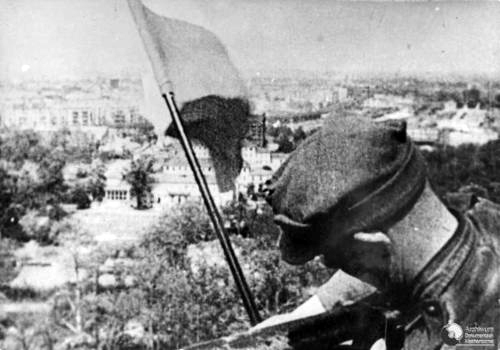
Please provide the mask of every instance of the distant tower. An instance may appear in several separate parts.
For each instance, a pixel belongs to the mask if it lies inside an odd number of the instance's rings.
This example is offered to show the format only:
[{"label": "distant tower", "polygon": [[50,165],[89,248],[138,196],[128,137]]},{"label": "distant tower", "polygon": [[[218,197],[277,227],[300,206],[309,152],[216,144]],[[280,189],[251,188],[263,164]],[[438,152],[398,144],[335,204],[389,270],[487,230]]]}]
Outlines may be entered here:
[{"label": "distant tower", "polygon": [[261,145],[263,148],[267,147],[266,130],[266,115],[267,114],[263,113],[262,120],[262,132],[261,130],[262,137],[262,141]]},{"label": "distant tower", "polygon": [[260,119],[259,116],[252,116],[249,127],[249,132],[246,138],[253,142],[260,147],[267,147],[266,132],[266,117],[265,112]]}]

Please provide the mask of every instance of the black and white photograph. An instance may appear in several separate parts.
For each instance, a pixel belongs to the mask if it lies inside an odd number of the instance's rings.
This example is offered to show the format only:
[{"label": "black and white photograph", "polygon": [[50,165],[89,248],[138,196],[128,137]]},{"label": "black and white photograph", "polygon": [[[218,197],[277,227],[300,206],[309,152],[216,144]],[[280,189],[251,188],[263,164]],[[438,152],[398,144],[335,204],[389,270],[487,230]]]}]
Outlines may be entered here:
[{"label": "black and white photograph", "polygon": [[216,0],[0,0],[0,350],[407,350],[500,350],[500,1]]}]

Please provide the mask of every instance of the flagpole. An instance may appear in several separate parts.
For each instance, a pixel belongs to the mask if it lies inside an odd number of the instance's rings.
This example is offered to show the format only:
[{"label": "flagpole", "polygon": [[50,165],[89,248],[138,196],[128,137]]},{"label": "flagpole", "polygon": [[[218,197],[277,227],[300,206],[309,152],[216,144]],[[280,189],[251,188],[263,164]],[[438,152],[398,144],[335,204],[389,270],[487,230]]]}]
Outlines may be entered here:
[{"label": "flagpole", "polygon": [[162,96],[167,106],[173,122],[177,130],[181,144],[198,186],[215,231],[220,242],[231,272],[247,313],[250,319],[251,326],[259,323],[261,320],[251,292],[248,286],[227,234],[223,226],[222,220],[207,183],[191,143],[187,136],[175,101],[173,91],[167,94],[163,92]]},{"label": "flagpole", "polygon": [[163,63],[165,54],[158,39],[148,30],[148,20],[145,8],[140,0],[127,0],[133,18],[136,23],[138,31],[151,62],[155,77],[172,119],[179,136],[181,144],[183,148],[198,186],[204,202],[212,222],[214,229],[221,244],[237,288],[241,296],[245,308],[249,316],[251,325],[257,324],[261,320],[252,296],[245,279],[226,232],[223,227],[222,220],[215,204],[204,176],[191,144],[187,136],[177,107],[174,98],[173,90],[168,79],[169,75],[165,65]]}]

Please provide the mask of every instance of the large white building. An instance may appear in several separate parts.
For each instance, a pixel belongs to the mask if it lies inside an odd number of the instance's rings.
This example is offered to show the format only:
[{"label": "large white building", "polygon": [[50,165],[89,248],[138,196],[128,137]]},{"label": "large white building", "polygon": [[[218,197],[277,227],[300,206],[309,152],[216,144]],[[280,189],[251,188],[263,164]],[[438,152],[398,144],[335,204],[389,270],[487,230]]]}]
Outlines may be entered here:
[{"label": "large white building", "polygon": [[132,82],[119,88],[114,78],[109,86],[106,81],[88,81],[67,83],[58,85],[54,83],[49,87],[34,85],[26,85],[14,86],[3,92],[0,98],[0,128],[8,128],[24,130],[29,129],[43,132],[64,129],[77,130],[102,136],[104,130],[109,127],[124,127],[145,122],[140,112],[140,108],[142,96],[140,91]]},{"label": "large white building", "polygon": [[19,130],[32,129],[38,131],[54,131],[65,128],[65,129],[86,131],[91,132],[96,131],[101,128],[110,126],[121,127],[138,123],[143,122],[143,118],[138,111],[138,107],[134,105],[119,105],[100,100],[82,100],[75,102],[65,102],[54,105],[31,103],[24,103],[11,105],[3,108],[1,115],[2,115],[1,126],[6,128],[21,129]]}]

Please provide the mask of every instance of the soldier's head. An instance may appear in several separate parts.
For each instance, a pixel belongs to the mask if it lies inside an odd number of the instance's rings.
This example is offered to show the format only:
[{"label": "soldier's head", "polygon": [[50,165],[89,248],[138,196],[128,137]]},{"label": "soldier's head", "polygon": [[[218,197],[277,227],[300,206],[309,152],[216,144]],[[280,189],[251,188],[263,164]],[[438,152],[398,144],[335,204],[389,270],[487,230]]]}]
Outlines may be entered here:
[{"label": "soldier's head", "polygon": [[282,233],[279,244],[283,259],[292,264],[302,264],[319,255],[324,256],[326,264],[332,267],[340,267],[343,251],[355,233],[384,231],[407,214],[415,203],[425,187],[426,175],[425,164],[421,155],[406,134],[406,124],[398,122],[377,123],[356,117],[338,117],[325,123],[324,127],[304,141],[290,156],[275,174],[268,187],[267,201],[273,208],[276,223],[280,226]]}]

